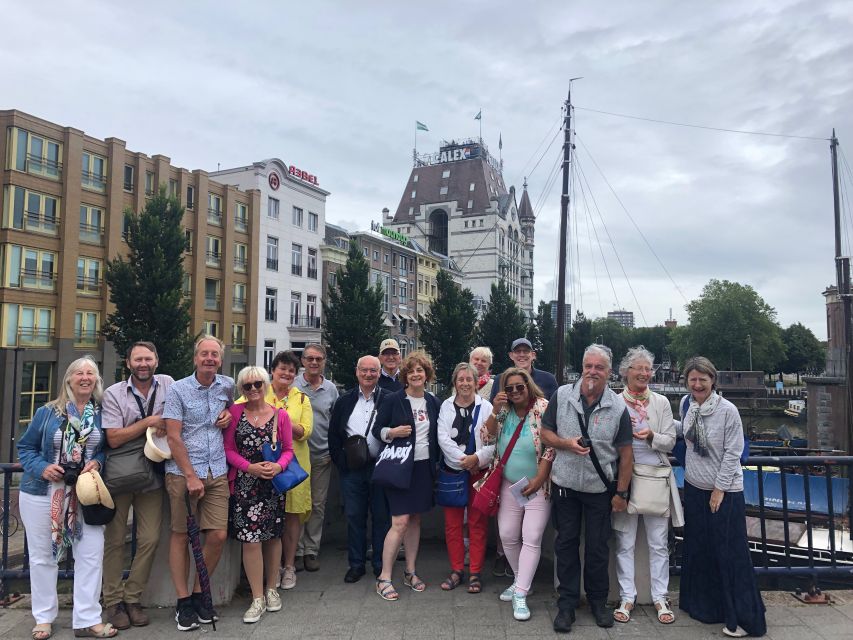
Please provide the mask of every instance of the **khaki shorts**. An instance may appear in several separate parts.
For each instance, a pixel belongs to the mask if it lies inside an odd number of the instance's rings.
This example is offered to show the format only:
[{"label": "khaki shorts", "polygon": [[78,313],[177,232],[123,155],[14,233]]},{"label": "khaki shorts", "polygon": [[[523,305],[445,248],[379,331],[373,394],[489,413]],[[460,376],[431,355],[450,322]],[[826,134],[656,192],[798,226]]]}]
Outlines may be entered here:
[{"label": "khaki shorts", "polygon": [[[207,478],[203,480],[204,494],[201,499],[191,497],[190,502],[193,513],[201,530],[228,530],[228,511],[230,495],[227,474],[213,479],[209,473]],[[182,533],[187,533],[187,512],[185,498],[187,490],[185,477],[177,474],[165,474],[165,480],[166,490],[170,500],[171,532]]]}]

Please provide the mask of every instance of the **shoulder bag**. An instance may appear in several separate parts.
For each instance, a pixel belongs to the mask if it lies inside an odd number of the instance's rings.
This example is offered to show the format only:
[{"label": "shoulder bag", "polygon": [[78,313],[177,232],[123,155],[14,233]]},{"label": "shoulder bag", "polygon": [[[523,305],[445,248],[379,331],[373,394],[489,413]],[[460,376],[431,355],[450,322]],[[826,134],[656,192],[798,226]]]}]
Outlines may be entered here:
[{"label": "shoulder bag", "polygon": [[372,411],[368,420],[367,427],[363,436],[356,434],[347,437],[343,444],[343,448],[346,460],[347,469],[353,471],[362,469],[368,464],[370,457],[367,437],[370,431],[374,421],[382,394],[383,389],[377,386],[373,402],[374,404]]},{"label": "shoulder bag", "polygon": [[[101,474],[104,482],[111,494],[119,494],[144,490],[151,488],[157,480],[154,464],[143,454],[147,438],[143,435],[128,442],[116,448],[106,448],[104,467]],[[152,415],[157,389],[155,385],[146,411],[139,396],[132,394],[139,408],[141,420]]]},{"label": "shoulder bag", "polygon": [[[435,490],[435,500],[438,505],[448,507],[467,507],[469,498],[469,485],[470,473],[466,470],[455,470],[441,463],[438,473]],[[475,431],[481,405],[477,405],[474,411],[470,428],[469,438],[466,450],[467,456],[476,451]]]},{"label": "shoulder bag", "polygon": [[525,419],[520,421],[506,449],[501,457],[476,489],[476,494],[472,502],[472,506],[488,516],[497,516],[500,504],[500,494],[503,475],[503,469],[519,437],[524,424],[527,419],[525,415]]},{"label": "shoulder bag", "polygon": [[609,480],[604,473],[595,451],[592,440],[589,436],[583,412],[578,411],[578,417],[582,434],[590,443],[589,457],[598,475],[605,487],[608,493],[611,497],[615,495],[616,489],[616,483]]},{"label": "shoulder bag", "polygon": [[[284,470],[272,478],[273,487],[275,492],[279,494],[285,493],[305,481],[309,476],[300,465],[294,452],[290,462]],[[264,461],[277,463],[281,455],[281,447],[278,441],[278,431],[281,424],[286,413],[284,409],[278,409],[277,412],[278,421],[272,435],[272,443],[264,443],[262,446],[262,454]]]},{"label": "shoulder bag", "polygon": [[[396,489],[405,490],[409,489],[414,468],[415,426],[412,424],[412,430],[409,437],[396,438],[385,446],[379,455],[372,476],[372,482],[380,486]],[[398,398],[399,402],[406,413],[402,398]],[[411,416],[410,409],[407,414]]]}]

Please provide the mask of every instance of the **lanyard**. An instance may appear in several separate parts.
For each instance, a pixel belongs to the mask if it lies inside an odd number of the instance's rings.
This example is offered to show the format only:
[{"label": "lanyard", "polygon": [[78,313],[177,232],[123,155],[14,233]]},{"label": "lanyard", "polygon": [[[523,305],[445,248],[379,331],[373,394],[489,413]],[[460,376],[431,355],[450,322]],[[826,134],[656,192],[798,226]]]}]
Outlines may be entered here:
[{"label": "lanyard", "polygon": [[154,383],[154,388],[148,403],[147,412],[145,409],[142,401],[138,395],[132,390],[132,394],[138,406],[140,414],[139,420],[141,420],[152,415],[154,405],[158,386],[156,379]]},{"label": "lanyard", "polygon": [[472,419],[470,427],[469,438],[468,444],[466,450],[466,454],[470,455],[476,452],[476,446],[475,431],[477,423],[479,412],[482,405],[477,405],[474,410]]}]

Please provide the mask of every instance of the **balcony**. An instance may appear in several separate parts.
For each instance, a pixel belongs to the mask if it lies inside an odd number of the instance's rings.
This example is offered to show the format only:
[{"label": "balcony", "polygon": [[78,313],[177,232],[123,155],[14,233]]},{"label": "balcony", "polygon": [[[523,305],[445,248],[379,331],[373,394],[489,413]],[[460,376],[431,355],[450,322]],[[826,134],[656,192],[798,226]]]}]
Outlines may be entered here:
[{"label": "balcony", "polygon": [[307,270],[307,278],[316,280],[318,275],[317,270],[318,269],[314,268],[313,269],[309,267]]},{"label": "balcony", "polygon": [[238,257],[240,256],[234,258],[234,271],[237,272],[245,273],[247,269],[247,259],[244,257]]},{"label": "balcony", "polygon": [[100,226],[92,225],[80,222],[79,237],[80,241],[91,244],[102,245],[103,230]]},{"label": "balcony", "polygon": [[37,269],[22,268],[20,271],[20,288],[40,289],[42,290],[55,291],[55,286],[56,274],[51,271],[47,272]]},{"label": "balcony", "polygon": [[269,258],[268,256],[267,261],[267,269],[271,270],[278,271],[278,266],[279,262],[277,258]]},{"label": "balcony", "polygon": [[213,297],[205,295],[204,306],[205,310],[219,311],[221,306],[221,298],[222,297],[218,296]]},{"label": "balcony", "polygon": [[221,255],[219,252],[207,251],[206,254],[206,265],[211,267],[220,268],[221,266]]},{"label": "balcony", "polygon": [[77,275],[77,285],[76,287],[78,292],[90,295],[96,295],[100,293],[101,285],[102,282],[100,278],[94,277],[81,276]]},{"label": "balcony", "polygon": [[232,304],[232,310],[236,312],[245,313],[246,309],[246,299],[242,298],[234,297]]},{"label": "balcony", "polygon": [[90,331],[85,330],[81,331],[75,331],[74,336],[74,347],[94,347],[98,346],[99,332],[94,330]]},{"label": "balcony", "polygon": [[208,208],[207,220],[209,224],[222,227],[222,214],[221,210],[213,208]]},{"label": "balcony", "polygon": [[30,327],[20,327],[17,332],[17,344],[14,346],[25,347],[49,348],[53,347],[54,329],[45,329]]},{"label": "balcony", "polygon": [[296,328],[319,329],[321,328],[321,322],[320,317],[312,315],[291,315],[290,320],[289,327]]},{"label": "balcony", "polygon": [[31,154],[27,154],[26,159],[26,169],[27,173],[38,175],[51,178],[58,179],[62,171],[62,163],[57,160],[52,160]]},{"label": "balcony", "polygon": [[247,232],[248,228],[248,222],[247,218],[240,216],[235,216],[234,221],[234,225],[235,231]]},{"label": "balcony", "polygon": [[27,210],[24,219],[24,227],[26,231],[32,231],[57,236],[57,229],[59,222],[59,218],[55,216],[45,216],[40,212]]},{"label": "balcony", "polygon": [[292,264],[292,275],[302,276],[302,265],[300,264]]},{"label": "balcony", "polygon": [[82,187],[86,189],[102,193],[106,192],[106,177],[102,174],[98,174],[84,170],[82,173]]}]

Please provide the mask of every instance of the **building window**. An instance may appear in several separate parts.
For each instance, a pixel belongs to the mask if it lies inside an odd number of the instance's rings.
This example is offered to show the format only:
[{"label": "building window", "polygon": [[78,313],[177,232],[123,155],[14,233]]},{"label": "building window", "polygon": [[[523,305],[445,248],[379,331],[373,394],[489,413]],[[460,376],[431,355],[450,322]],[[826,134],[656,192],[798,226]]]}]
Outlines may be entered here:
[{"label": "building window", "polygon": [[264,343],[263,357],[264,359],[264,369],[270,370],[275,356],[276,350],[276,344],[275,340],[265,340]]},{"label": "building window", "polygon": [[318,276],[317,259],[317,249],[309,248],[307,251],[308,255],[307,272],[307,277],[316,280]]},{"label": "building window", "polygon": [[77,291],[81,293],[95,295],[100,293],[100,287],[101,281],[100,277],[101,271],[101,261],[97,259],[91,258],[79,257],[77,263]]},{"label": "building window", "polygon": [[81,242],[100,245],[102,241],[103,228],[102,227],[104,217],[102,208],[87,205],[80,205],[80,227],[79,234]]},{"label": "building window", "polygon": [[303,209],[297,207],[293,207],[292,212],[292,222],[293,226],[299,227],[301,228],[303,224]]},{"label": "building window", "polygon": [[240,243],[235,243],[234,271],[237,272],[244,273],[247,271],[248,255],[248,249],[246,244]]},{"label": "building window", "polygon": [[440,188],[440,195],[447,195],[448,191],[448,187],[446,186],[444,186]]},{"label": "building window", "polygon": [[98,155],[88,152],[82,152],[82,187],[91,190],[103,193],[106,191],[106,159]]},{"label": "building window", "polygon": [[193,209],[195,202],[195,188],[191,185],[187,185],[186,196],[187,201],[186,206],[187,209]]},{"label": "building window", "polygon": [[279,219],[280,202],[277,198],[268,197],[268,218],[275,220]]},{"label": "building window", "polygon": [[75,316],[74,343],[75,347],[93,347],[97,346],[98,330],[99,324],[99,313],[92,311],[76,311]]},{"label": "building window", "polygon": [[319,218],[318,214],[309,211],[308,216],[308,230],[314,232],[318,232],[319,222]]},{"label": "building window", "polygon": [[416,191],[414,189],[411,193],[411,199],[415,199],[416,195]]},{"label": "building window", "polygon": [[442,173],[442,179],[445,179],[450,177],[450,171],[449,169],[445,169]]},{"label": "building window", "polygon": [[232,327],[231,343],[233,352],[241,353],[245,351],[245,338],[246,328],[245,324],[233,324]]},{"label": "building window", "polygon": [[418,182],[418,174],[414,173],[416,174],[413,174],[413,182]]},{"label": "building window", "polygon": [[383,263],[386,264],[390,263],[389,262],[389,253],[385,252],[387,253],[384,253]]},{"label": "building window", "polygon": [[178,187],[179,187],[177,179],[169,179],[169,196],[172,197],[177,198],[178,194]]},{"label": "building window", "polygon": [[155,189],[155,177],[154,172],[146,171],[145,180],[145,196],[153,196]]},{"label": "building window", "polygon": [[291,292],[291,298],[290,313],[291,317],[290,326],[300,326],[301,300],[301,292]]},{"label": "building window", "polygon": [[475,189],[475,184],[473,181],[469,186],[469,192],[473,192]]},{"label": "building window", "polygon": [[221,290],[221,281],[217,279],[205,278],[205,292],[204,309],[209,310],[216,311],[220,310]]},{"label": "building window", "polygon": [[134,167],[128,164],[124,165],[123,186],[124,191],[130,192],[132,193],[134,189]]},{"label": "building window", "polygon": [[479,227],[481,227],[481,229],[484,225],[484,221],[485,220],[481,219],[479,221]]},{"label": "building window", "polygon": [[188,255],[193,253],[194,235],[193,231],[189,229],[185,229],[184,234],[185,232],[185,237],[186,247],[185,251]]},{"label": "building window", "polygon": [[464,222],[464,228],[466,228],[467,229],[469,225],[467,220],[465,221]]},{"label": "building window", "polygon": [[473,200],[468,200],[467,205],[468,210],[472,210],[473,208]]},{"label": "building window", "polygon": [[211,267],[220,268],[221,266],[221,239],[213,236],[207,236],[206,257],[206,265]]},{"label": "building window", "polygon": [[222,226],[222,199],[220,196],[213,194],[209,194],[208,215],[207,217],[208,223],[217,226]]},{"label": "building window", "polygon": [[267,236],[267,269],[269,270],[278,271],[278,237]]},{"label": "building window", "polygon": [[211,336],[219,338],[219,323],[216,321],[204,321],[204,333]]},{"label": "building window", "polygon": [[183,297],[188,298],[191,296],[192,287],[191,284],[191,275],[185,272],[183,277],[182,288],[182,293]]},{"label": "building window", "polygon": [[390,307],[391,285],[391,279],[389,274],[383,274],[383,312],[388,313]]},{"label": "building window", "polygon": [[9,139],[11,146],[9,154],[10,168],[29,173],[55,179],[59,178],[62,168],[62,164],[60,160],[62,153],[62,145],[58,142],[32,134],[24,130],[11,127]]},{"label": "building window", "polygon": [[54,331],[54,308],[28,306],[11,303],[3,304],[3,346],[38,347],[51,347]]},{"label": "building window", "polygon": [[248,208],[246,204],[239,202],[235,204],[235,212],[234,225],[236,231],[246,232],[248,228]]},{"label": "building window", "polygon": [[15,288],[32,289],[46,291],[54,291],[56,278],[56,253],[32,248],[21,247],[16,245],[4,245],[2,261],[3,271],[3,286]]},{"label": "building window", "polygon": [[4,193],[5,204],[3,221],[5,227],[28,231],[32,231],[56,236],[59,219],[59,209],[60,199],[49,195],[40,193],[15,186],[10,186]]},{"label": "building window", "polygon": [[277,321],[277,289],[266,287],[265,304],[265,320],[274,322]]},{"label": "building window", "polygon": [[373,253],[373,260],[374,262],[378,262],[379,260],[379,252],[378,250],[374,250]]},{"label": "building window", "polygon": [[52,396],[51,381],[53,377],[53,362],[37,362],[29,361],[23,363],[20,394],[19,421],[19,429],[25,428],[31,420],[36,410],[48,402]]},{"label": "building window", "polygon": [[292,246],[292,271],[291,269],[293,275],[302,276],[302,246],[298,244],[293,243]]},{"label": "building window", "polygon": [[400,303],[405,303],[407,298],[407,283],[404,281],[400,281],[399,291],[399,295],[398,295]]},{"label": "building window", "polygon": [[399,261],[399,275],[405,277],[408,273],[408,258],[401,255]]},{"label": "building window", "polygon": [[246,283],[235,283],[233,286],[233,291],[232,310],[241,313],[245,313],[246,309]]},{"label": "building window", "polygon": [[316,295],[308,294],[306,297],[306,318],[308,325],[312,328],[319,328],[320,324],[317,312],[317,300]]}]

